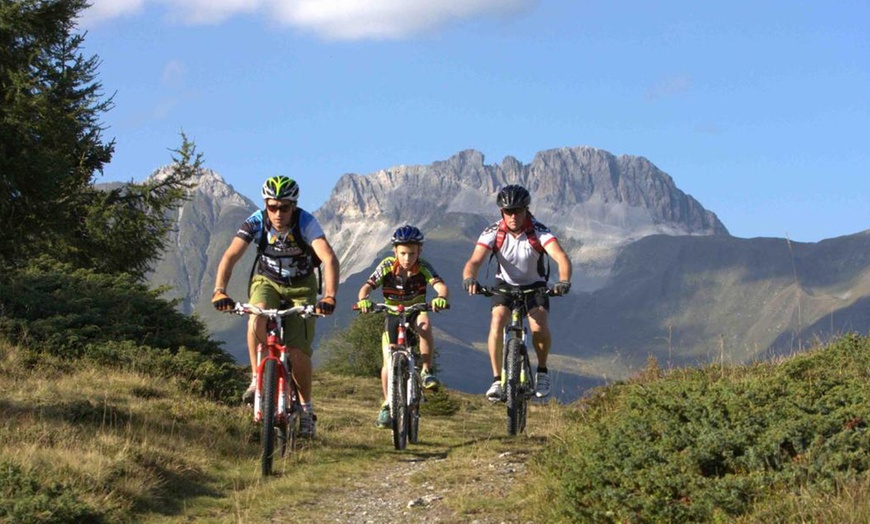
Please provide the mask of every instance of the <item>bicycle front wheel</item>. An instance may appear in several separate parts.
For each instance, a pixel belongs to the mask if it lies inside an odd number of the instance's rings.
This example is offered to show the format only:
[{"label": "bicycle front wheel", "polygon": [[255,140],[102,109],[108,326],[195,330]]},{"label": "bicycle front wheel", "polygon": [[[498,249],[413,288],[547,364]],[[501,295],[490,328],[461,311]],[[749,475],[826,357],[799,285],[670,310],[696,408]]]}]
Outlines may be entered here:
[{"label": "bicycle front wheel", "polygon": [[413,394],[409,395],[410,406],[408,415],[409,419],[408,436],[408,441],[413,444],[417,444],[419,435],[420,405],[422,401],[422,390],[418,373],[414,370],[409,377],[409,389]]},{"label": "bicycle front wheel", "polygon": [[521,378],[523,346],[522,341],[517,338],[511,338],[505,346],[506,357],[506,380],[505,389],[507,409],[507,432],[509,436],[514,436],[523,431],[528,408],[527,399],[522,388]]},{"label": "bicycle front wheel", "polygon": [[265,362],[263,374],[263,397],[261,401],[262,412],[261,461],[261,476],[270,476],[273,471],[273,460],[276,454],[276,442],[278,437],[276,424],[277,420],[277,363],[274,359],[270,359]]},{"label": "bicycle front wheel", "polygon": [[392,358],[391,377],[391,382],[390,386],[391,394],[390,402],[392,414],[392,429],[394,446],[398,451],[406,448],[408,434],[409,418],[407,398],[407,388],[409,372],[408,367],[408,360],[402,354],[394,354]]}]

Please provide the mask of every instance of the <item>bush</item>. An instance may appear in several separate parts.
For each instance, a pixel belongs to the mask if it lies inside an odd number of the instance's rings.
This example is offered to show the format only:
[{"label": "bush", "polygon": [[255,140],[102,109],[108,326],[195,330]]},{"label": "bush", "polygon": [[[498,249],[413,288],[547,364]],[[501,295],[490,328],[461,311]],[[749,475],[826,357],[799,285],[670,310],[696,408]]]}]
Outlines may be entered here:
[{"label": "bush", "polygon": [[728,369],[718,366],[674,371],[660,379],[641,378],[601,389],[583,400],[575,415],[579,423],[570,425],[563,438],[555,438],[539,464],[551,482],[555,503],[546,508],[555,520],[592,521],[695,522],[721,520],[751,514],[756,503],[782,492],[795,492],[809,487],[831,493],[838,486],[857,479],[870,469],[870,381],[870,338],[849,335],[828,346],[777,365],[765,364]]},{"label": "bush", "polygon": [[128,370],[162,378],[178,380],[181,386],[189,391],[204,397],[223,402],[236,402],[240,390],[247,385],[249,378],[248,370],[228,361],[219,361],[195,351],[182,347],[173,352],[166,349],[137,345],[129,341],[121,341],[90,345],[85,350],[83,358],[99,365]]},{"label": "bush", "polygon": [[232,356],[222,350],[220,343],[210,338],[201,321],[176,311],[176,302],[159,298],[163,290],[151,290],[127,274],[108,275],[59,263],[44,257],[34,261],[27,267],[0,273],[0,336],[32,353],[23,357],[37,362],[39,355],[52,355],[53,366],[62,366],[62,361],[85,359],[163,377],[177,377],[193,391],[214,399],[228,400],[244,387],[244,376]]},{"label": "bush", "polygon": [[58,483],[42,484],[33,477],[27,475],[17,465],[3,461],[0,465],[0,521],[22,523],[51,523],[58,524],[87,522],[98,523],[103,521],[99,513],[80,500],[75,492]]},{"label": "bush", "polygon": [[203,324],[195,318],[181,314],[176,309],[177,302],[160,299],[163,290],[151,290],[127,274],[108,275],[59,263],[46,256],[32,262],[29,266],[0,274],[0,333],[13,343],[64,356],[79,356],[88,344],[124,340],[160,348],[172,349],[184,346],[204,354],[220,357],[224,353],[217,342],[209,338]]},{"label": "bush", "polygon": [[320,365],[323,370],[344,375],[367,377],[379,377],[382,365],[382,337],[384,322],[384,313],[371,313],[358,315],[347,329],[336,332],[320,344],[325,356],[324,362]]}]

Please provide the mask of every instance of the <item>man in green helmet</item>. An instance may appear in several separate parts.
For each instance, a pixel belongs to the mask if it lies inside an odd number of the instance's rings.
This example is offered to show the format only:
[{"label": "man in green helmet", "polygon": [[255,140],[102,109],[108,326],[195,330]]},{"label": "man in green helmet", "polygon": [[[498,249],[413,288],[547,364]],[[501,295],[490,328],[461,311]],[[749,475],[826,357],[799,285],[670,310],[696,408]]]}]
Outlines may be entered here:
[{"label": "man in green helmet", "polygon": [[[244,222],[219,262],[212,301],[217,310],[226,311],[233,309],[235,302],[225,293],[235,265],[251,243],[257,244],[259,254],[256,272],[251,281],[249,302],[263,308],[277,308],[282,298],[296,306],[316,303],[317,312],[328,315],[334,311],[339,279],[339,265],[338,260],[320,225],[314,216],[298,207],[299,187],[294,180],[284,176],[275,176],[266,180],[262,188],[265,209],[256,211]],[[285,344],[290,348],[293,377],[298,386],[303,413],[299,423],[302,436],[314,437],[316,419],[312,408],[311,385],[314,318],[287,317]],[[256,349],[259,341],[265,341],[265,318],[253,314],[249,319],[247,340],[252,369],[252,381],[243,398],[247,402],[252,402],[256,387],[257,375]],[[316,258],[322,263],[323,295],[317,301],[318,285],[315,273]]]}]

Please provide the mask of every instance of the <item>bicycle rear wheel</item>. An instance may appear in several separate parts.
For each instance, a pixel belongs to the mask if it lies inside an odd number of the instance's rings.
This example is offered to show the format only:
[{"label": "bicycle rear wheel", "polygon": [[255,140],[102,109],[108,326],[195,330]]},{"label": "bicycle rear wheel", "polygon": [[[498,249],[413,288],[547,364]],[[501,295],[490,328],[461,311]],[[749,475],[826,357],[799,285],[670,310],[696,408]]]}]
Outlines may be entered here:
[{"label": "bicycle rear wheel", "polygon": [[390,401],[392,414],[392,428],[393,440],[395,449],[400,450],[405,449],[407,443],[409,420],[407,397],[408,371],[408,361],[402,354],[395,354],[392,356],[391,393]]},{"label": "bicycle rear wheel", "polygon": [[527,400],[521,384],[522,354],[522,341],[517,338],[511,338],[506,345],[505,349],[506,355],[506,379],[505,390],[507,410],[507,435],[514,436],[523,431],[527,412]]},{"label": "bicycle rear wheel", "polygon": [[532,378],[531,365],[529,360],[528,351],[521,351],[522,368],[520,392],[524,400],[523,404],[523,408],[520,413],[519,427],[518,429],[520,433],[525,431],[529,405],[534,394],[534,383]]},{"label": "bicycle rear wheel", "polygon": [[296,448],[296,443],[299,435],[300,415],[301,410],[292,377],[288,373],[288,384],[285,386],[288,390],[288,398],[285,417],[285,421],[279,425],[279,430],[280,456],[283,457],[289,452],[293,452]]},{"label": "bicycle rear wheel", "polygon": [[261,461],[261,476],[270,476],[273,471],[273,460],[276,454],[276,443],[278,435],[278,430],[276,426],[277,418],[277,362],[273,359],[269,359],[265,362],[263,374],[263,397],[261,401],[262,412]]}]

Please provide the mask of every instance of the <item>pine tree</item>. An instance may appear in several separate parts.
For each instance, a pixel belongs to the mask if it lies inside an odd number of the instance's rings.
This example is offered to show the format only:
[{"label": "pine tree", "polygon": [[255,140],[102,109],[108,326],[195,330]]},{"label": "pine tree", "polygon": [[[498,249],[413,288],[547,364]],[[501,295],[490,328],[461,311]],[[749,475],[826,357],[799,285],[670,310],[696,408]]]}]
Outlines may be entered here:
[{"label": "pine tree", "polygon": [[101,98],[101,85],[96,80],[97,57],[86,58],[79,52],[84,37],[73,34],[75,16],[88,5],[85,0],[61,0],[47,1],[25,0],[0,3],[0,137],[0,221],[5,225],[0,231],[0,257],[15,261],[37,248],[43,251],[56,248],[56,240],[78,233],[81,219],[81,192],[90,186],[94,175],[110,160],[114,149],[114,142],[103,143],[100,115],[111,108],[112,100]]},{"label": "pine tree", "polygon": [[48,255],[59,261],[110,273],[126,272],[141,280],[162,251],[170,225],[166,221],[166,212],[181,204],[202,161],[185,135],[170,176],[140,184],[131,183],[110,191],[99,191],[92,185],[114,153],[114,141],[103,141],[100,117],[113,107],[112,97],[103,97],[102,86],[97,79],[98,56],[85,57],[81,50],[85,35],[74,33],[76,16],[89,5],[86,0],[0,0],[0,159],[0,264],[19,268],[35,256]]}]

